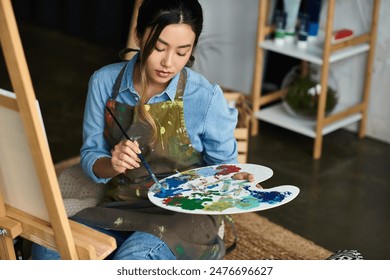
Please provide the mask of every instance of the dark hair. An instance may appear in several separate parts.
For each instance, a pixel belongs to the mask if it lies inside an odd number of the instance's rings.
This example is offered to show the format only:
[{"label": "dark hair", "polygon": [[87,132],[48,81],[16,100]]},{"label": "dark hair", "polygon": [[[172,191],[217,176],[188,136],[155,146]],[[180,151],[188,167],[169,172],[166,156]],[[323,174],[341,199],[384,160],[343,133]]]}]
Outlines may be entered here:
[{"label": "dark hair", "polygon": [[[193,48],[193,50],[196,46],[203,27],[203,14],[201,6],[197,0],[143,0],[138,12],[136,28],[136,33],[138,38],[143,39],[148,27],[151,30],[148,36],[144,42],[139,57],[140,61],[141,83],[141,99],[139,105],[136,109],[141,121],[144,121],[148,123],[152,126],[154,133],[152,138],[155,139],[157,128],[155,122],[150,114],[145,109],[143,105],[146,101],[147,97],[146,91],[148,83],[145,72],[146,61],[154,49],[157,41],[161,33],[166,26],[173,24],[188,24],[192,29],[195,34],[195,38]],[[186,66],[191,66],[194,61],[192,53]]]},{"label": "dark hair", "polygon": [[[152,52],[159,37],[163,29],[170,24],[189,24],[195,34],[194,48],[196,46],[203,27],[203,14],[201,6],[197,0],[143,0],[143,1],[139,9],[136,28],[138,38],[143,38],[147,28],[151,28],[151,32],[144,45],[143,51],[141,54],[141,66],[145,61]],[[193,60],[193,56],[191,54],[191,60]]]}]

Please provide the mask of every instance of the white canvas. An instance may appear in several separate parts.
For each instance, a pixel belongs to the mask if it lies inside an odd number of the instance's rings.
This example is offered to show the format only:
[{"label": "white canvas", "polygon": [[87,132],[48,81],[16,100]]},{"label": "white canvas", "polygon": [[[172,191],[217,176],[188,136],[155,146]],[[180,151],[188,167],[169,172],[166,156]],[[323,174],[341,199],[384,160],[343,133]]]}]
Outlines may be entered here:
[{"label": "white canvas", "polygon": [[[34,164],[32,154],[30,150],[27,138],[19,112],[0,106],[0,191],[6,204],[49,222],[49,216],[44,201],[39,181]],[[0,89],[0,94],[9,97],[16,98],[14,93]],[[38,111],[40,106],[37,101]]]}]

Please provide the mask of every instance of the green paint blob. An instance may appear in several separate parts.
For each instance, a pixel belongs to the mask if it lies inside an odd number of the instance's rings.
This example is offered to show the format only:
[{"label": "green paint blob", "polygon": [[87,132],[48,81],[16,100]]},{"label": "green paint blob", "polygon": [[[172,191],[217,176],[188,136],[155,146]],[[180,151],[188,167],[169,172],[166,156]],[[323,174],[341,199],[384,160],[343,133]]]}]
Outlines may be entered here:
[{"label": "green paint blob", "polygon": [[191,194],[194,197],[198,196],[201,197],[209,197],[212,201],[212,196],[219,196],[223,195],[220,193],[222,192],[209,190],[205,192],[195,192]]},{"label": "green paint blob", "polygon": [[187,197],[173,197],[172,200],[167,203],[167,205],[172,206],[180,206],[182,209],[189,210],[203,209],[205,207],[202,205],[204,202],[208,202],[213,200],[208,198],[202,199],[190,199]]},{"label": "green paint blob", "polygon": [[235,207],[239,208],[240,209],[251,209],[259,206],[260,205],[260,201],[256,198],[251,196],[248,196],[236,202]]},{"label": "green paint blob", "polygon": [[227,201],[223,201],[219,200],[221,201],[215,202],[213,203],[204,207],[204,210],[209,211],[216,211],[221,212],[234,206],[234,203]]},{"label": "green paint blob", "polygon": [[221,212],[227,209],[234,207],[236,201],[237,200],[230,197],[223,197],[217,201],[205,206],[205,210],[210,211],[217,211]]}]

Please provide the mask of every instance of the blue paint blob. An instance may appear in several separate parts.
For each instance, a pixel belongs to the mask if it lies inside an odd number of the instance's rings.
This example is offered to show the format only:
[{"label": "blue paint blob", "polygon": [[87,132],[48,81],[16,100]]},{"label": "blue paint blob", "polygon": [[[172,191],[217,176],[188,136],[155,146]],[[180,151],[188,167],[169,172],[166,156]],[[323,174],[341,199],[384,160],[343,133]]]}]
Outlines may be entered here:
[{"label": "blue paint blob", "polygon": [[179,177],[174,177],[168,178],[163,182],[170,188],[168,189],[175,188],[176,188],[183,184],[187,183],[189,178],[190,177],[184,176],[177,176]]},{"label": "blue paint blob", "polygon": [[219,171],[217,170],[216,170],[211,167],[207,168],[203,168],[201,169],[196,171],[199,176],[202,177],[208,177],[213,176]]},{"label": "blue paint blob", "polygon": [[179,187],[182,185],[188,182],[189,178],[189,176],[177,176],[179,177],[174,177],[166,179],[163,184],[169,188],[165,189],[164,188],[160,189],[160,191],[155,193],[154,196],[158,198],[164,198],[176,196],[186,191],[190,190],[191,189],[186,189]]},{"label": "blue paint blob", "polygon": [[158,198],[163,198],[174,197],[179,195],[184,192],[189,191],[189,189],[177,188],[173,189],[162,189],[158,192],[157,192],[153,195]]},{"label": "blue paint blob", "polygon": [[209,185],[208,184],[207,189],[212,189],[219,186],[219,185],[217,182],[216,184]]},{"label": "blue paint blob", "polygon": [[285,199],[286,197],[291,195],[293,193],[286,191],[288,192],[268,191],[260,191],[250,190],[248,186],[243,187],[248,191],[250,192],[251,196],[255,197],[256,198],[261,202],[270,204],[274,204],[279,203]]}]

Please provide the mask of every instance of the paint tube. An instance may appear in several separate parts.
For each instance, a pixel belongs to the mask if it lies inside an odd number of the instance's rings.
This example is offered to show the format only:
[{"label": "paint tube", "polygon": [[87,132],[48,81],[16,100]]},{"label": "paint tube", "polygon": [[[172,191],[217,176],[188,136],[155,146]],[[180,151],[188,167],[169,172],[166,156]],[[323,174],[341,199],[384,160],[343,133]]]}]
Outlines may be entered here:
[{"label": "paint tube", "polygon": [[284,0],[284,8],[287,14],[286,23],[286,30],[285,41],[289,43],[290,43],[294,42],[296,25],[298,13],[299,11],[301,0]]},{"label": "paint tube", "polygon": [[317,37],[318,33],[319,25],[319,20],[322,3],[322,0],[309,0],[307,4],[307,12],[310,18],[309,17],[308,28],[308,41],[315,41]]}]

